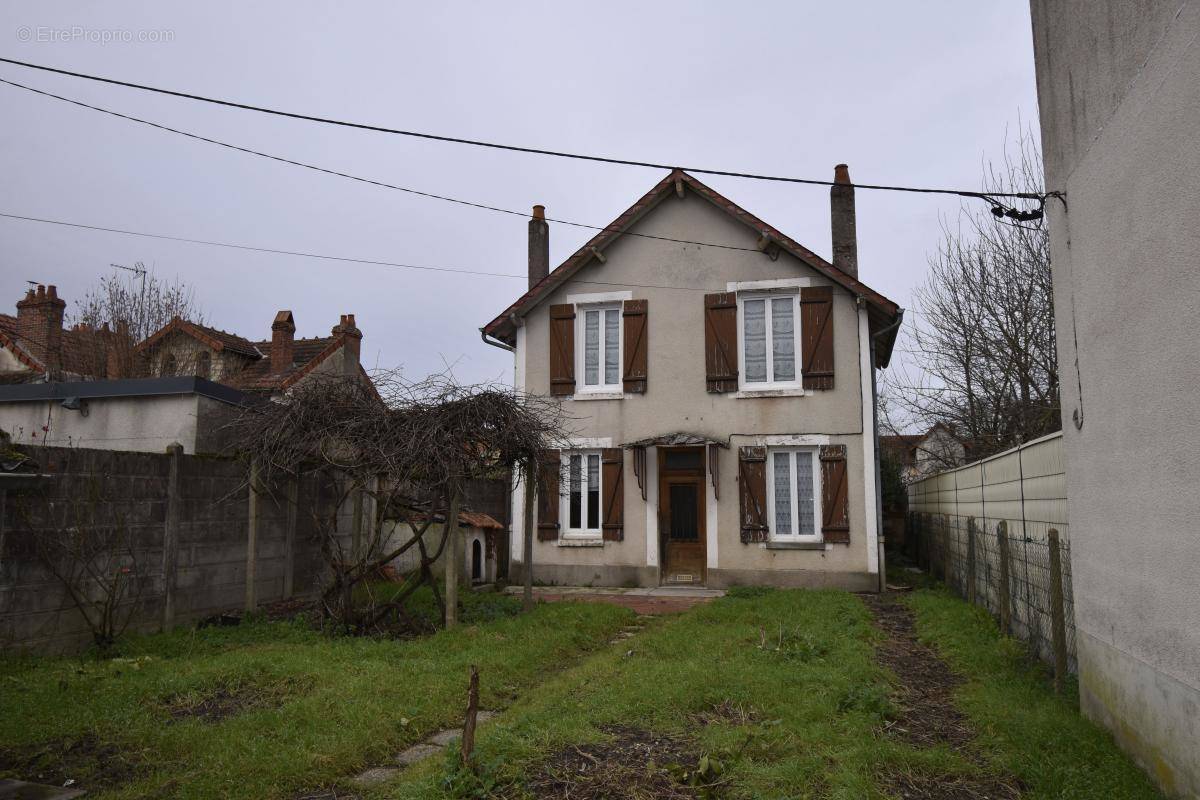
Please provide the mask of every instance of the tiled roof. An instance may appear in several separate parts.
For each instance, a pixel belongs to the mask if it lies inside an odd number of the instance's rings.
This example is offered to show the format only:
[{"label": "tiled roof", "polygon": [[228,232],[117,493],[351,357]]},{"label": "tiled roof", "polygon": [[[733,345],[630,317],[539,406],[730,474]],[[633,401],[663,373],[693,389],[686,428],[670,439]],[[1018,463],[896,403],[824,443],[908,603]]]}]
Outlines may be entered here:
[{"label": "tiled roof", "polygon": [[[226,382],[245,391],[267,391],[285,389],[342,346],[342,336],[303,338],[295,339],[293,346],[293,363],[281,371],[275,372],[269,356],[250,364],[238,374],[229,378]],[[270,354],[271,341],[261,341],[256,345],[263,354]]]},{"label": "tiled roof", "polygon": [[176,318],[136,346],[140,352],[152,348],[172,333],[179,332],[189,335],[218,351],[226,350],[259,360],[264,354],[249,340],[228,332],[178,318]]},{"label": "tiled roof", "polygon": [[[898,305],[756,217],[682,170],[675,169],[621,215],[531,288],[482,329],[485,334],[514,345],[516,327],[512,318],[527,313],[556,288],[594,258],[596,253],[618,238],[673,191],[677,181],[759,234],[765,234],[775,243],[801,261],[866,301],[872,327],[882,327],[893,321],[900,312]],[[893,330],[890,342],[881,342],[880,359],[885,366],[895,337]]]},{"label": "tiled roof", "polygon": [[[101,332],[86,328],[64,328],[61,334],[61,368],[63,372],[89,377],[104,376],[107,342],[103,341]],[[10,315],[0,313],[0,344],[6,347],[31,370],[40,372],[46,369],[44,362],[21,344],[17,329],[17,318]]]}]

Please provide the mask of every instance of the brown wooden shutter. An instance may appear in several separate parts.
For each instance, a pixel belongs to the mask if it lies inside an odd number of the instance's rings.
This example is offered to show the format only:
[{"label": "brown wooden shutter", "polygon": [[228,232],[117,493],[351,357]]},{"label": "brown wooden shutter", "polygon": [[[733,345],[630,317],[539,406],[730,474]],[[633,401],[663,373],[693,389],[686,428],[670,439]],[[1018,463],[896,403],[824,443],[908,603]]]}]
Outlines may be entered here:
[{"label": "brown wooden shutter", "polygon": [[742,543],[763,542],[767,540],[769,531],[766,504],[766,447],[739,447],[739,483],[741,539]]},{"label": "brown wooden shutter", "polygon": [[801,288],[802,364],[803,389],[834,389],[834,328],[832,316],[833,289],[827,285]]},{"label": "brown wooden shutter", "polygon": [[647,316],[648,304],[646,299],[624,300],[623,307],[624,341],[624,361],[623,382],[625,391],[631,393],[645,393],[647,384],[648,341]]},{"label": "brown wooden shutter", "polygon": [[823,514],[822,527],[824,541],[831,543],[850,543],[848,509],[848,485],[846,451],[846,445],[827,445],[820,448],[820,453],[822,484],[822,510]]},{"label": "brown wooden shutter", "polygon": [[607,541],[623,541],[623,461],[624,451],[620,448],[605,448],[602,452],[602,472],[601,479],[603,494],[603,539]]},{"label": "brown wooden shutter", "polygon": [[557,396],[569,396],[575,393],[575,307],[571,304],[550,305],[550,345],[549,349],[550,369],[550,394]]},{"label": "brown wooden shutter", "polygon": [[559,528],[561,460],[559,449],[542,451],[539,476],[540,482],[537,493],[538,505],[538,515],[537,536],[539,541],[557,541]]},{"label": "brown wooden shutter", "polygon": [[736,294],[731,292],[704,295],[704,310],[707,391],[714,393],[732,392],[738,390],[738,343]]}]

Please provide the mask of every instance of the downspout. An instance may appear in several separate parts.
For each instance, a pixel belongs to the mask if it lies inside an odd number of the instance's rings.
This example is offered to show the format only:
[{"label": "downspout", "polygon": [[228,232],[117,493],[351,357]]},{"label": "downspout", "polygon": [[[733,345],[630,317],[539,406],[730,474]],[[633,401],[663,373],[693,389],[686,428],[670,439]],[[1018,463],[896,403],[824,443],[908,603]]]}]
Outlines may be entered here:
[{"label": "downspout", "polygon": [[904,309],[899,309],[896,321],[892,324],[871,335],[869,341],[872,396],[872,406],[874,462],[878,541],[879,579],[878,591],[882,594],[886,589],[885,540],[883,522],[880,450],[879,442],[876,370],[876,339],[898,328],[903,323]]}]

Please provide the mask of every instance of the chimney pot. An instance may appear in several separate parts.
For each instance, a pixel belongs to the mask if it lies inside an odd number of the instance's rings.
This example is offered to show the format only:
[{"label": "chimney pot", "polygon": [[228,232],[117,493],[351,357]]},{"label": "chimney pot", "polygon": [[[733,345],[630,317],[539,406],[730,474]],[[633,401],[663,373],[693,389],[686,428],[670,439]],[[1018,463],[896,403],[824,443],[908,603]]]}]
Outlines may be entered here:
[{"label": "chimney pot", "polygon": [[270,354],[270,367],[272,373],[281,373],[292,365],[294,358],[294,340],[295,326],[292,314],[289,310],[280,310],[276,315],[271,327],[272,331],[272,338]]},{"label": "chimney pot", "polygon": [[832,260],[833,266],[853,278],[858,279],[858,268],[854,187],[850,179],[847,165],[839,164],[835,166],[834,185],[830,188],[831,218]]},{"label": "chimney pot", "polygon": [[545,208],[542,204],[533,205],[533,215],[528,224],[528,285],[530,289],[549,274],[549,228],[544,215]]}]

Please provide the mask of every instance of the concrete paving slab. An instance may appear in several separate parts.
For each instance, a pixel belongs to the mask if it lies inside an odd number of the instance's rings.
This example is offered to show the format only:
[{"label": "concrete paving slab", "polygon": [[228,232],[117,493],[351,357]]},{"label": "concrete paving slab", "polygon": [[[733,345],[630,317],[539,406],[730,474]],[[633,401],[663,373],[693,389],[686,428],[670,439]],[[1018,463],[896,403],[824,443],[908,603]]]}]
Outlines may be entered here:
[{"label": "concrete paving slab", "polygon": [[401,770],[397,767],[376,767],[365,770],[353,779],[354,783],[365,788],[373,787],[386,782],[398,776]]},{"label": "concrete paving slab", "polygon": [[449,745],[453,740],[461,738],[464,729],[458,728],[442,730],[430,738],[428,743],[443,747]]},{"label": "concrete paving slab", "polygon": [[69,800],[82,796],[85,790],[31,783],[12,779],[2,779],[0,783],[0,800]]},{"label": "concrete paving slab", "polygon": [[406,767],[431,756],[441,752],[442,748],[436,745],[427,743],[421,743],[412,746],[397,755],[395,760],[398,765],[402,767]]}]

